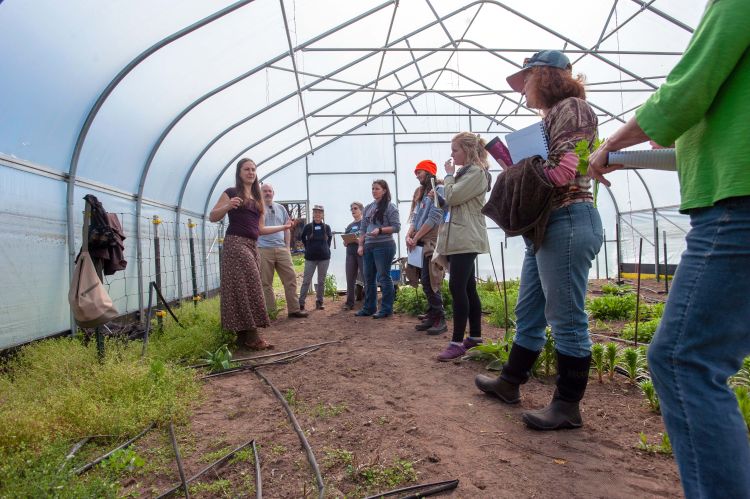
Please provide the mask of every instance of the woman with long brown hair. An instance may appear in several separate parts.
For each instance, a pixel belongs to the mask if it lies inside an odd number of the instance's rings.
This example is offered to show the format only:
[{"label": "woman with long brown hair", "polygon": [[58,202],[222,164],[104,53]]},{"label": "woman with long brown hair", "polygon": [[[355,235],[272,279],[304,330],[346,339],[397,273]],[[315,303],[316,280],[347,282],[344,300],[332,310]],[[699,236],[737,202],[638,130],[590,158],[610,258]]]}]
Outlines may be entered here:
[{"label": "woman with long brown hair", "polygon": [[[587,385],[591,359],[588,317],[584,307],[589,273],[593,259],[603,243],[603,232],[599,213],[593,205],[590,178],[577,172],[578,157],[575,152],[576,143],[584,139],[592,147],[597,135],[597,116],[586,101],[582,78],[573,76],[570,60],[560,51],[544,50],[525,61],[522,70],[507,78],[511,88],[525,95],[528,107],[541,110],[549,149],[547,157],[516,158],[516,165],[507,165],[496,185],[523,172],[538,171],[541,184],[552,191],[547,202],[540,201],[545,214],[530,231],[524,233],[526,252],[522,266],[519,294],[516,308],[517,328],[509,359],[498,378],[478,375],[475,380],[478,388],[511,405],[520,401],[519,385],[528,381],[533,366],[546,341],[546,328],[549,323],[555,342],[558,367],[557,386],[551,403],[543,409],[524,412],[523,419],[528,426],[539,431],[581,427],[582,423],[579,406]],[[529,206],[536,190],[531,190],[522,202]],[[495,205],[496,188],[488,205]]]},{"label": "woman with long brown hair", "polygon": [[[392,315],[395,292],[394,286],[390,273],[391,264],[396,252],[396,245],[393,235],[400,231],[400,224],[398,208],[391,201],[391,193],[388,185],[385,180],[380,179],[373,181],[371,190],[374,201],[365,207],[361,225],[358,249],[358,254],[363,257],[363,271],[365,280],[364,301],[362,308],[354,315],[359,316],[370,316],[374,319],[381,319]],[[379,284],[382,294],[381,305],[378,311],[377,288]]]},{"label": "woman with long brown hair", "polygon": [[274,347],[259,335],[257,328],[270,326],[270,320],[265,308],[260,272],[260,262],[256,243],[258,236],[282,231],[293,227],[292,219],[283,225],[264,227],[264,204],[262,200],[256,165],[251,159],[243,158],[237,162],[235,176],[235,186],[225,190],[210,213],[209,218],[211,222],[218,222],[228,214],[229,224],[225,235],[221,268],[221,311],[222,327],[237,334],[238,343],[254,350],[268,349]]}]

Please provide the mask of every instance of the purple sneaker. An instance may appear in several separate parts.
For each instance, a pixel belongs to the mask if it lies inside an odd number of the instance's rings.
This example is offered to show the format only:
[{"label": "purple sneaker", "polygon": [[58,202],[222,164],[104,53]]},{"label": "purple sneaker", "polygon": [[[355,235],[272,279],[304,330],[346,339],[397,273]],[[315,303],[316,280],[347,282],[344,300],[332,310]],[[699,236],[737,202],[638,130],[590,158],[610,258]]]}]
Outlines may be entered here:
[{"label": "purple sneaker", "polygon": [[482,344],[483,340],[481,338],[477,339],[475,339],[471,337],[466,337],[463,341],[463,347],[467,350],[476,346],[480,344]]},{"label": "purple sneaker", "polygon": [[437,357],[437,360],[443,362],[450,361],[462,357],[466,352],[466,348],[461,344],[457,345],[453,343],[449,343],[445,350],[440,353]]}]

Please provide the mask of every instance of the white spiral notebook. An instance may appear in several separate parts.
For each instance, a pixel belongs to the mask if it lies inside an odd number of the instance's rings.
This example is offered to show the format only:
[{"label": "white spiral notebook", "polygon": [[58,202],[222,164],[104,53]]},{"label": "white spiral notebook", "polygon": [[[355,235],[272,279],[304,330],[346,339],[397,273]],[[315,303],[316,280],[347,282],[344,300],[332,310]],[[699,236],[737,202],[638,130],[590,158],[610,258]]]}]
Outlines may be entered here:
[{"label": "white spiral notebook", "polygon": [[526,158],[539,155],[546,160],[549,152],[548,141],[543,122],[540,121],[531,125],[511,133],[505,134],[505,139],[514,164]]},{"label": "white spiral notebook", "polygon": [[624,151],[617,151],[608,153],[608,164],[623,164],[625,169],[652,169],[668,171],[676,171],[676,162],[675,149],[671,148],[665,149],[640,150]]}]

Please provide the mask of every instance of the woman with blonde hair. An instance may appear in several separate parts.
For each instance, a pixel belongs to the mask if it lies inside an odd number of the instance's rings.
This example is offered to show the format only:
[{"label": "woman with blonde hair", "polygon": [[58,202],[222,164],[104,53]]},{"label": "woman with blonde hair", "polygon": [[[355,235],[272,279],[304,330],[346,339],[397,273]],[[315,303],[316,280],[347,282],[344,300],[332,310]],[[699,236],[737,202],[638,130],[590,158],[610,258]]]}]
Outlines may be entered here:
[{"label": "woman with blonde hair", "polygon": [[260,261],[256,243],[259,236],[283,231],[292,227],[293,223],[291,219],[284,225],[266,227],[264,223],[264,206],[256,170],[256,164],[251,159],[243,158],[237,162],[235,176],[235,186],[225,190],[210,213],[209,218],[211,222],[218,222],[228,215],[229,222],[223,245],[223,254],[221,268],[221,317],[222,327],[236,333],[238,343],[256,351],[274,347],[259,335],[257,328],[270,326],[270,320],[266,310],[260,274]]},{"label": "woman with blonde hair", "polygon": [[[463,356],[468,349],[481,343],[481,304],[476,288],[474,266],[477,254],[490,252],[485,219],[481,211],[485,201],[485,194],[489,190],[491,179],[488,169],[486,142],[477,135],[469,132],[461,132],[451,140],[451,158],[444,165],[446,172],[444,183],[445,199],[438,199],[438,204],[445,209],[444,223],[439,228],[437,244],[432,258],[449,265],[449,284],[453,305],[453,333],[450,343],[437,357],[439,361],[449,361]],[[469,325],[469,336],[464,338],[467,321]]]}]

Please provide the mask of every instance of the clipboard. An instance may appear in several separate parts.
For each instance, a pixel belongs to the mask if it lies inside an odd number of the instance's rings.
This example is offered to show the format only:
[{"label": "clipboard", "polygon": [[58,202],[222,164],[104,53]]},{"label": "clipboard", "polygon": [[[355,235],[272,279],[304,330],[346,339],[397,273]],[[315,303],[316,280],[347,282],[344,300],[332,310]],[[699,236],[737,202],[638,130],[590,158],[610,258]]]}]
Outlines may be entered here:
[{"label": "clipboard", "polygon": [[415,267],[422,268],[423,264],[423,246],[415,246],[413,250],[408,253],[407,263]]},{"label": "clipboard", "polygon": [[340,234],[343,241],[345,245],[353,244],[354,243],[358,244],[359,242],[359,238],[356,234],[352,233],[343,233],[341,234]]}]

